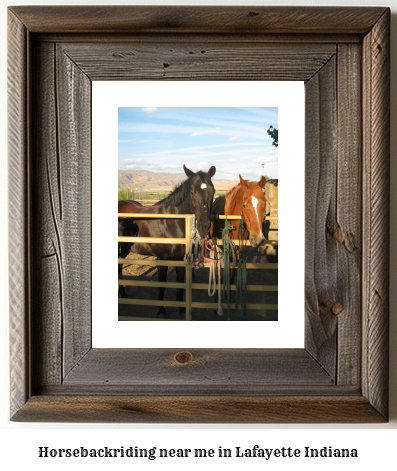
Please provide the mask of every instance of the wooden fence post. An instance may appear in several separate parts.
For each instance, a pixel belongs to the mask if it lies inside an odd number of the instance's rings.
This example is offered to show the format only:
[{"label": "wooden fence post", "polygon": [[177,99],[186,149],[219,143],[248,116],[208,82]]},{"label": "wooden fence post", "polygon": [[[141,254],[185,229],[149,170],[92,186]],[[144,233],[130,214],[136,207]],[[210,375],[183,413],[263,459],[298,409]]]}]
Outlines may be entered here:
[{"label": "wooden fence post", "polygon": [[[192,282],[192,268],[186,264],[185,271],[185,281],[188,288],[185,289],[186,305],[186,321],[192,321],[192,288],[191,290]],[[190,237],[192,229],[192,223],[193,215],[186,215],[185,220],[185,224],[186,254],[190,253],[189,252],[190,246]]]}]

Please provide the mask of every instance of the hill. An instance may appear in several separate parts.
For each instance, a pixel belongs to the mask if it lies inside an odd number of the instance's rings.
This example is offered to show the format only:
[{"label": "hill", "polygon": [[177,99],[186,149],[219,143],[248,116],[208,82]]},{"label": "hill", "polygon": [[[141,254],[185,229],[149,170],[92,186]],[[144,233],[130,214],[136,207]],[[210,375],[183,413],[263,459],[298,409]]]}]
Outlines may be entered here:
[{"label": "hill", "polygon": [[[185,173],[152,172],[145,170],[118,170],[118,190],[126,188],[133,190],[152,192],[157,192],[172,191],[174,187],[186,179]],[[212,178],[212,181],[216,190],[229,190],[238,184],[238,180],[229,180]]]}]

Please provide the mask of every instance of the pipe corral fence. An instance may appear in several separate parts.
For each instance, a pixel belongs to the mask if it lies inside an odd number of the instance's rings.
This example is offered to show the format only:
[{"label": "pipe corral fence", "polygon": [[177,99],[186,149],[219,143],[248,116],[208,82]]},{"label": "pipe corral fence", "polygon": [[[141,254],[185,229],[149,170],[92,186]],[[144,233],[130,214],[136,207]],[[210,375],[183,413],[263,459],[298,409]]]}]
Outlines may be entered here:
[{"label": "pipe corral fence", "polygon": [[[135,280],[118,280],[118,285],[144,287],[178,288],[185,290],[185,301],[176,301],[130,298],[118,298],[118,303],[136,305],[185,307],[186,313],[185,319],[166,319],[125,316],[119,316],[118,321],[174,321],[181,320],[192,321],[192,316],[191,312],[193,308],[217,309],[218,304],[214,302],[193,302],[192,290],[208,290],[208,283],[193,283],[193,268],[186,265],[184,261],[166,260],[139,260],[118,258],[118,264],[140,265],[147,266],[162,266],[185,267],[185,282],[159,282]],[[190,236],[194,214],[162,214],[132,213],[119,213],[118,216],[124,218],[138,218],[142,219],[155,218],[166,218],[185,219],[185,238],[126,237],[118,235],[118,243],[126,242],[185,244],[185,254],[189,253],[190,245]],[[246,310],[278,310],[278,304],[259,304],[247,303]],[[278,263],[246,263],[246,269],[278,269]],[[247,291],[278,291],[278,285],[247,285]],[[241,216],[233,215],[222,215],[215,218],[232,220],[241,219]],[[278,241],[268,241],[260,247],[274,248],[278,246]],[[249,241],[236,239],[232,241],[236,245],[250,246]],[[267,216],[264,220],[276,221],[279,217]],[[230,262],[230,268],[237,268],[237,263]],[[210,268],[211,262],[205,262],[204,267]],[[224,309],[228,306],[226,302],[220,303]],[[222,240],[217,238],[217,244],[222,246]],[[231,285],[230,290],[236,290],[235,286]]]}]

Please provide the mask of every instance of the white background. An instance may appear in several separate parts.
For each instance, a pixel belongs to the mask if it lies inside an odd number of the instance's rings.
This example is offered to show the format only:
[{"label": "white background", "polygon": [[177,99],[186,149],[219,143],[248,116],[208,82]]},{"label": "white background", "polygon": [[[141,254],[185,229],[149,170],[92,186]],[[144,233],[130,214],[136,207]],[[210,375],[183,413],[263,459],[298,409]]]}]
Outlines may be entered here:
[{"label": "white background", "polygon": [[[397,59],[397,0],[363,0],[356,2],[349,0],[340,0],[334,3],[323,0],[302,2],[301,5],[375,5],[390,6],[392,10],[391,129],[391,277],[390,306],[391,318],[390,331],[391,339],[390,362],[390,423],[381,425],[294,425],[276,426],[268,425],[246,426],[212,425],[200,426],[89,424],[85,425],[49,424],[20,424],[8,422],[8,338],[7,233],[7,211],[6,106],[6,7],[13,4],[81,4],[81,1],[60,2],[55,0],[30,2],[26,0],[14,2],[2,1],[0,13],[1,55],[1,95],[0,186],[1,202],[1,247],[0,344],[1,352],[0,429],[1,437],[0,460],[3,469],[16,468],[35,469],[84,470],[94,465],[96,470],[107,470],[111,467],[122,470],[141,469],[166,469],[171,466],[176,469],[202,470],[204,466],[213,469],[239,469],[245,467],[251,470],[278,469],[285,465],[293,465],[295,470],[316,470],[352,469],[352,465],[367,469],[393,469],[396,464],[395,446],[397,442],[397,303],[396,277],[397,259],[395,244],[397,238],[397,186],[393,183],[397,177],[397,166],[395,160],[397,153],[397,77],[396,73]],[[291,446],[295,447],[310,446],[356,447],[359,451],[359,458],[352,460],[320,459],[292,461],[235,460],[224,462],[188,460],[174,461],[170,464],[160,461],[122,461],[118,460],[72,461],[63,459],[44,461],[37,458],[37,446],[56,447],[138,445],[142,447],[216,447],[251,446],[255,444],[268,447]],[[182,4],[263,5],[267,2],[218,1],[172,2],[159,0],[155,2],[140,0],[139,4]],[[291,5],[292,1],[272,0],[271,5]],[[110,0],[92,2],[85,0],[85,4],[110,4]],[[135,2],[117,2],[131,5]]]},{"label": "white background", "polygon": [[[304,236],[302,216],[296,208],[304,208],[304,82],[251,82],[248,88],[246,82],[229,81],[205,82],[106,82],[98,81],[92,83],[93,97],[93,157],[92,161],[93,249],[92,275],[93,283],[93,347],[132,348],[171,348],[182,345],[191,348],[299,348],[304,346]],[[116,224],[103,224],[103,221],[115,221],[115,197],[117,185],[118,129],[118,106],[151,107],[192,106],[278,107],[278,128],[280,132],[280,143],[278,148],[279,176],[281,189],[279,197],[279,253],[279,320],[275,322],[191,322],[118,322],[115,261],[114,249],[117,233]],[[293,205],[288,189],[293,187]],[[106,188],[102,181],[111,182]],[[102,249],[111,246],[111,251]]]}]

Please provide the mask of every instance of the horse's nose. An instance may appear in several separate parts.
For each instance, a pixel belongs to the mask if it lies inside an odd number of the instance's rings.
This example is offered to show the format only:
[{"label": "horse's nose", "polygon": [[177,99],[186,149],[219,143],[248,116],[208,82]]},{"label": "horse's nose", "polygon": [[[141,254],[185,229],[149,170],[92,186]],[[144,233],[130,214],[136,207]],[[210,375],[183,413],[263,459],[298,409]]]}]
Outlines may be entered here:
[{"label": "horse's nose", "polygon": [[210,223],[207,223],[199,222],[197,226],[198,232],[199,232],[201,237],[204,237],[209,233],[210,229]]},{"label": "horse's nose", "polygon": [[263,235],[259,235],[261,236],[251,236],[249,240],[252,247],[256,247],[255,248],[259,246],[263,243],[265,239],[264,239]]}]

